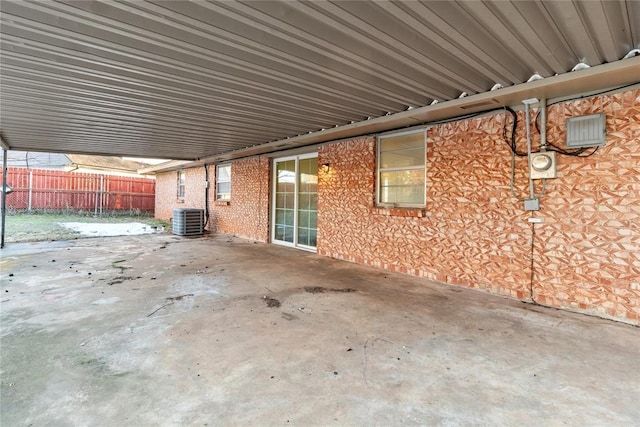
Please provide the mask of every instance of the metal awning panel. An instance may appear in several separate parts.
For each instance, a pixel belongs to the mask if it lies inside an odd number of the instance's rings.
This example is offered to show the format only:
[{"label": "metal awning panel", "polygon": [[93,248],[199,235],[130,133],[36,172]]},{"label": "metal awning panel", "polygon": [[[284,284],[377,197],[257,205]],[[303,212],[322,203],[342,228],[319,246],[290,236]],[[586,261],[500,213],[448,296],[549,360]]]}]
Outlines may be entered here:
[{"label": "metal awning panel", "polygon": [[[640,3],[632,1],[601,1],[579,2],[555,1],[312,1],[7,1],[0,3],[1,58],[0,65],[0,128],[12,149],[176,158],[195,160],[248,150],[261,151],[282,141],[305,140],[307,134],[330,135],[326,129],[351,129],[369,120],[404,114],[407,109],[427,106],[434,100],[445,102],[455,100],[464,92],[472,97],[484,94],[497,82],[506,88],[524,84],[534,72],[546,78],[567,73],[580,61],[594,67],[619,61],[631,49],[640,47]],[[574,85],[567,78],[565,91],[588,92],[604,84],[595,82]]]}]

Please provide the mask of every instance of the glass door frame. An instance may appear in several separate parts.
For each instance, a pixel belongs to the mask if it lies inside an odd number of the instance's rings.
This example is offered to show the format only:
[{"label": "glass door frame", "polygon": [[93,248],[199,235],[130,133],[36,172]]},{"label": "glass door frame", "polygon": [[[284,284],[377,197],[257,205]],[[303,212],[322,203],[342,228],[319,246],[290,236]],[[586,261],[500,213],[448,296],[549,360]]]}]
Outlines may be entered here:
[{"label": "glass door frame", "polygon": [[[313,252],[317,252],[317,247],[308,246],[297,243],[298,237],[299,211],[299,199],[300,171],[299,164],[301,160],[313,158],[318,158],[318,152],[304,154],[277,158],[273,158],[273,173],[272,186],[271,209],[272,218],[271,225],[270,235],[272,243],[285,246],[301,249]],[[277,163],[289,161],[295,159],[295,175],[294,198],[294,243],[281,240],[276,240],[276,221],[277,193],[278,175]],[[317,222],[316,229],[317,231]]]}]

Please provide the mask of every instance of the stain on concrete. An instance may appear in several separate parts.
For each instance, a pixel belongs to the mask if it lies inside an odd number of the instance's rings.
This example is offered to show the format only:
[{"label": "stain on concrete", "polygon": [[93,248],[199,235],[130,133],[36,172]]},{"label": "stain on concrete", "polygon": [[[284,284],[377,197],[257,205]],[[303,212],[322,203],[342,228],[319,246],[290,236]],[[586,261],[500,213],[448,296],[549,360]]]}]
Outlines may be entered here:
[{"label": "stain on concrete", "polygon": [[298,317],[292,314],[284,312],[283,311],[281,317],[289,321],[296,320],[300,319]]},{"label": "stain on concrete", "polygon": [[270,297],[266,296],[262,297],[262,298],[266,305],[270,308],[277,308],[281,306],[281,302],[277,299]]},{"label": "stain on concrete", "polygon": [[[280,425],[365,425],[373,423],[379,425],[569,425],[634,425],[640,417],[637,395],[640,328],[541,307],[523,310],[520,303],[465,289],[457,290],[421,279],[342,262],[275,245],[226,243],[228,236],[194,239],[149,235],[26,246],[7,245],[0,263],[11,258],[11,279],[4,265],[0,278],[4,297],[0,312],[0,407],[3,425]],[[127,258],[127,276],[143,279],[107,285],[121,275],[112,262]],[[259,301],[265,293],[281,304],[281,309],[266,309]],[[67,268],[73,260],[78,261],[78,275]],[[152,251],[168,240],[172,242],[165,250]],[[135,263],[130,261],[133,251],[140,253]]]},{"label": "stain on concrete", "polygon": [[166,300],[171,301],[180,301],[187,297],[192,297],[195,295],[192,293],[188,293],[190,294],[185,294],[171,297],[167,297]]},{"label": "stain on concrete", "polygon": [[107,285],[110,286],[123,283],[126,281],[136,280],[141,278],[141,276],[119,276],[107,282]]},{"label": "stain on concrete", "polygon": [[327,288],[318,286],[314,286],[312,287],[304,287],[304,291],[308,293],[316,294],[319,293],[331,292],[340,293],[351,293],[356,292],[356,290],[351,288],[343,288],[339,289],[331,288]]},{"label": "stain on concrete", "polygon": [[112,304],[121,300],[120,299],[119,297],[111,297],[109,298],[105,298],[96,300],[91,302],[91,304],[96,305],[101,305]]}]

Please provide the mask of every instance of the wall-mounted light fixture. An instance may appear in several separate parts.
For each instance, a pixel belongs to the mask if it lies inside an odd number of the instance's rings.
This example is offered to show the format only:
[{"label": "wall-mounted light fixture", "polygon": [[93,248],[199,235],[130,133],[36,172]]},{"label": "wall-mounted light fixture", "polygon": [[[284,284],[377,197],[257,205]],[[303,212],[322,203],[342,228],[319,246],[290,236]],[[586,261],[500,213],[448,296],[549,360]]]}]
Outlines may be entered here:
[{"label": "wall-mounted light fixture", "polygon": [[328,173],[330,169],[330,163],[326,162],[321,165],[322,170],[324,173]]}]

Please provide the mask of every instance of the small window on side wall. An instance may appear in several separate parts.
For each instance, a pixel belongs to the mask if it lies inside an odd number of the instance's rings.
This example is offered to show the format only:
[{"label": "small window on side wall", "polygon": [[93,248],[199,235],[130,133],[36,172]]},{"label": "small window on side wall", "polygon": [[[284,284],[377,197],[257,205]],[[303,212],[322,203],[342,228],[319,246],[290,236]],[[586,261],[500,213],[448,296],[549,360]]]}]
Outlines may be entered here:
[{"label": "small window on side wall", "polygon": [[185,196],[185,171],[178,171],[177,174],[177,197],[179,200],[183,200]]},{"label": "small window on side wall", "polygon": [[216,200],[225,201],[229,201],[231,193],[231,164],[226,164],[224,165],[218,165],[216,169]]},{"label": "small window on side wall", "polygon": [[377,176],[377,195],[376,199],[379,206],[424,208],[426,203],[426,129],[421,130],[385,135],[378,137]]}]

